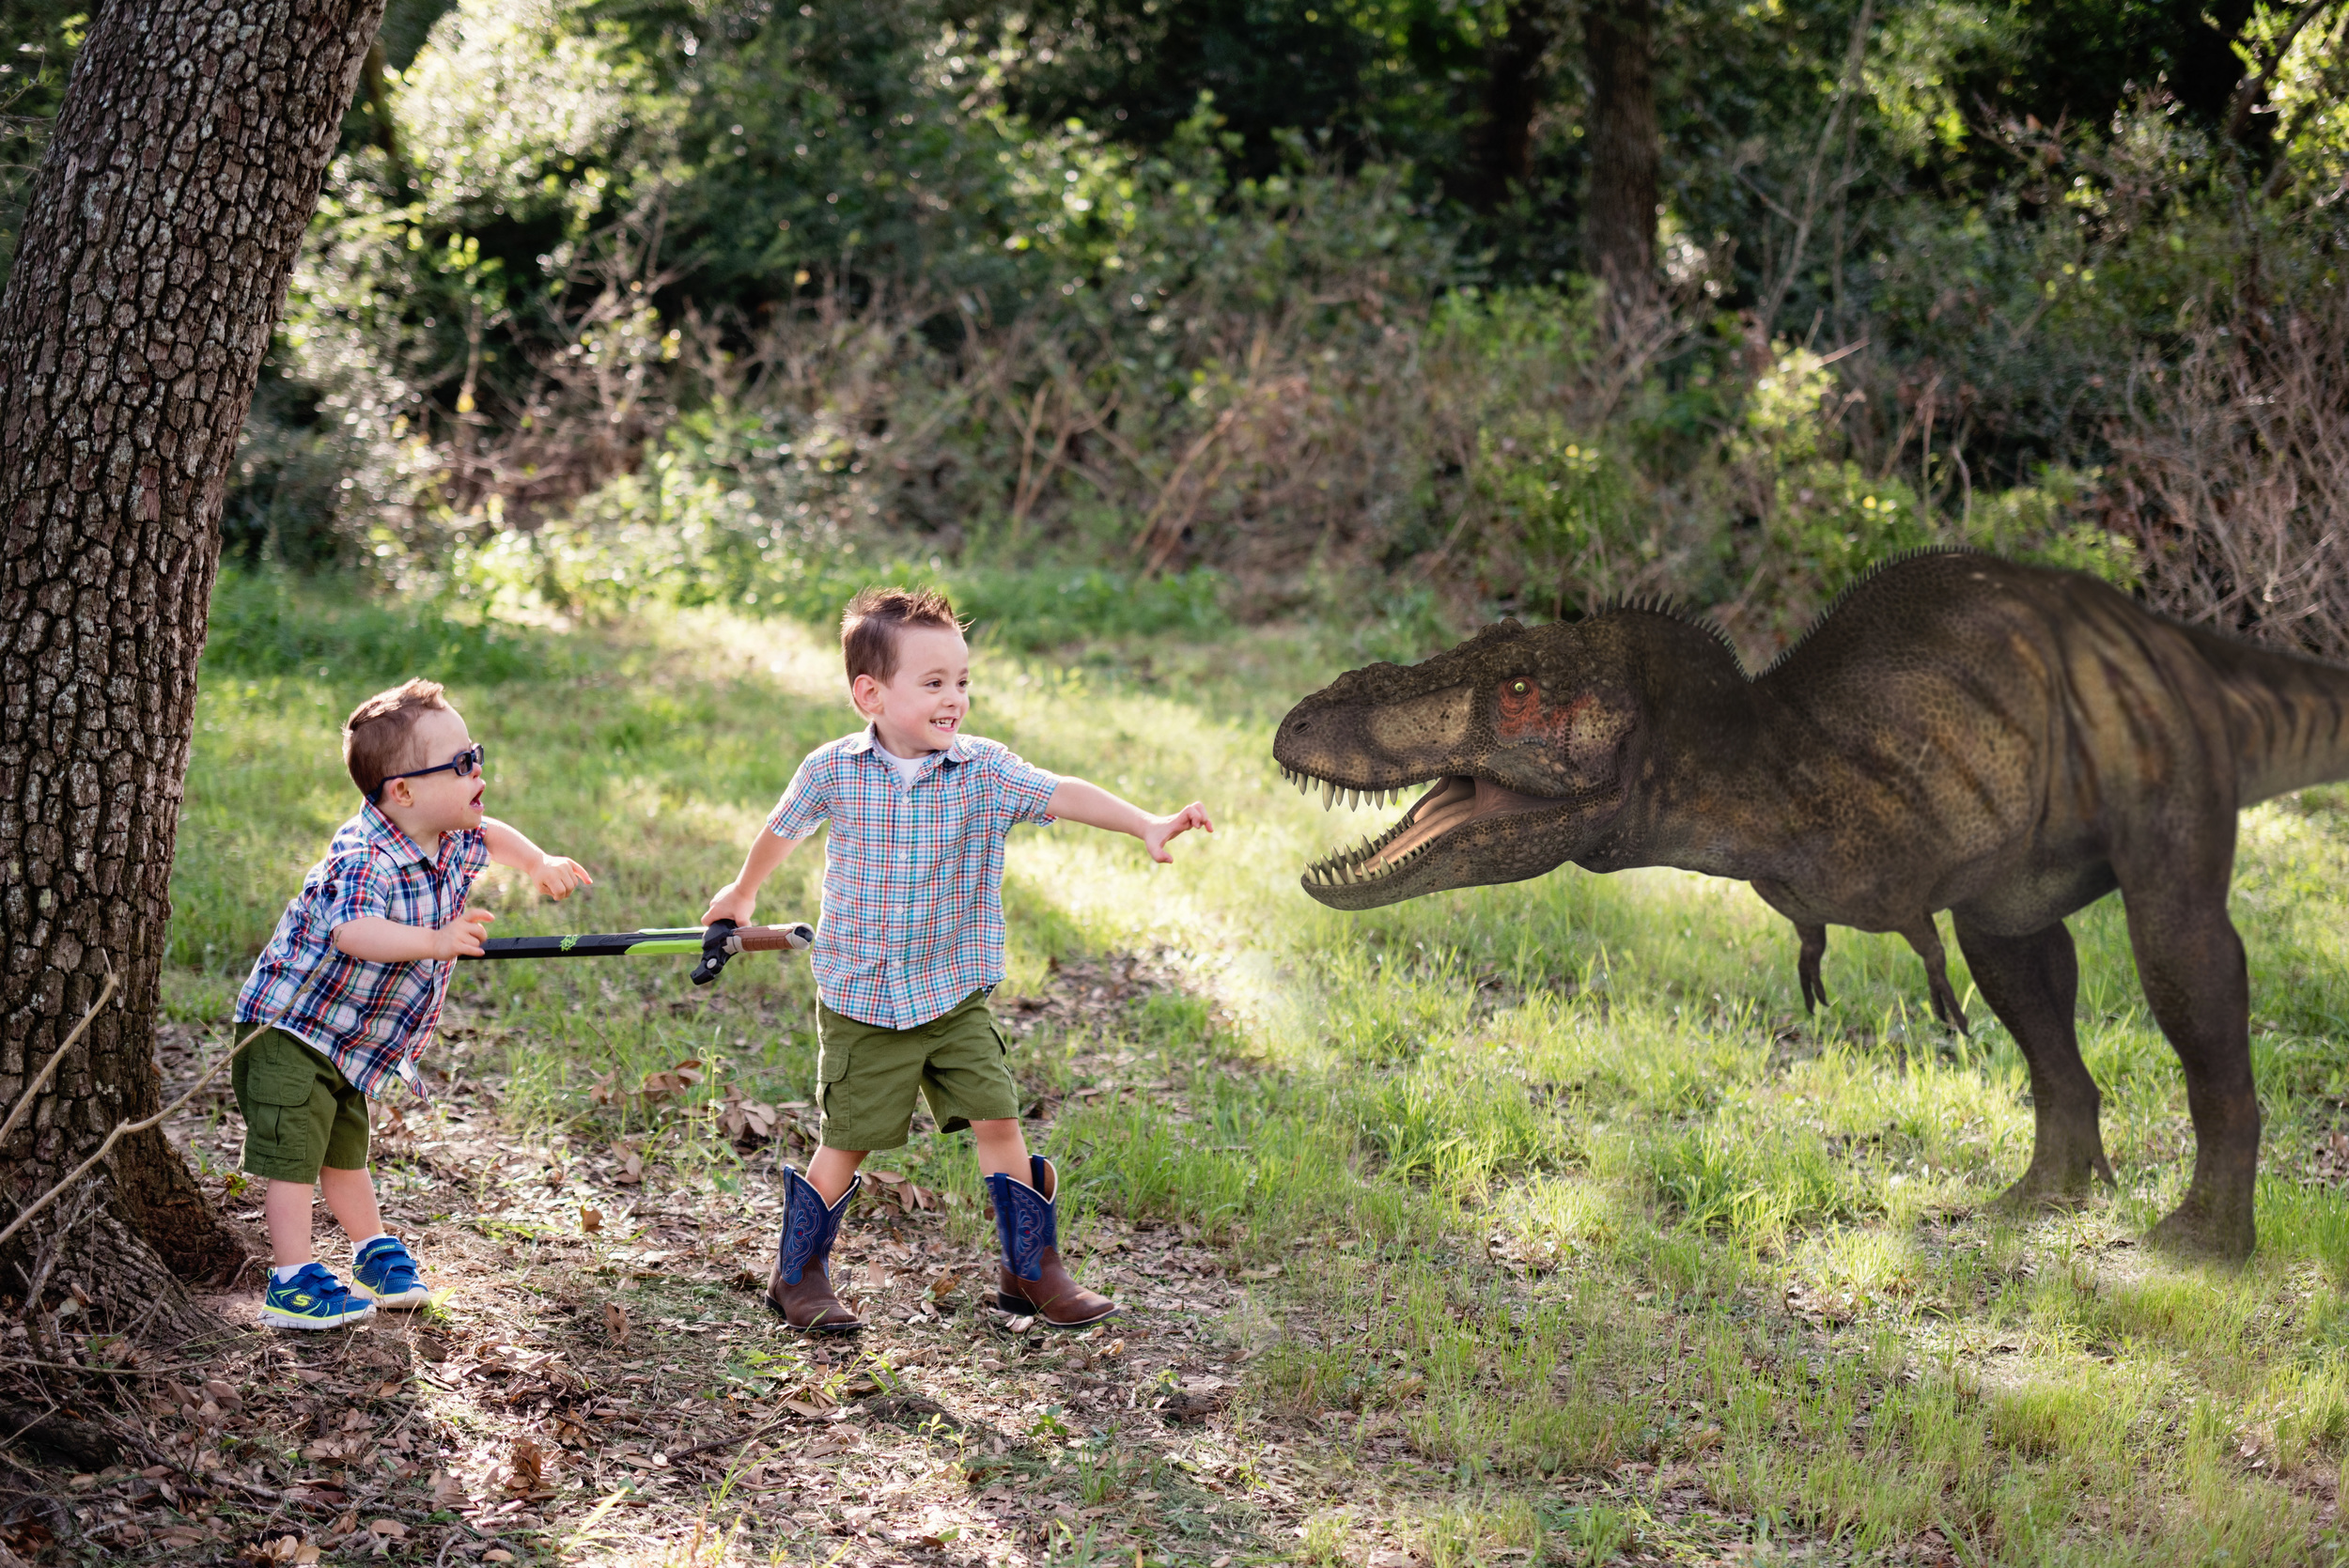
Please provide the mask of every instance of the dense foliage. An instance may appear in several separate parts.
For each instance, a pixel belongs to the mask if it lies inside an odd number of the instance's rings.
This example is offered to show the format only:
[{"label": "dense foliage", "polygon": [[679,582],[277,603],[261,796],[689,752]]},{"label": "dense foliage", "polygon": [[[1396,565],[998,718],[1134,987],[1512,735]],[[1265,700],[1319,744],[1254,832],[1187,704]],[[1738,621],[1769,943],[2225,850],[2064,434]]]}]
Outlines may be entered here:
[{"label": "dense foliage", "polygon": [[[2189,613],[2326,648],[2349,646],[2329,522],[2349,501],[2341,196],[2349,184],[2349,5],[2051,4],[1675,0],[1653,12],[1663,190],[1656,299],[1626,313],[1588,285],[1585,14],[1559,0],[1059,0],[1036,7],[884,0],[850,7],[607,0],[395,0],[295,283],[225,526],[232,552],[303,567],[352,563],[480,597],[608,611],[642,594],[807,610],[875,569],[943,572],[1051,634],[1150,604],[1175,617],[1324,607],[1371,616],[1569,613],[1609,593],[1665,590],[1717,606],[1753,652],[1781,642],[1851,573],[1893,549],[1955,539],[2089,565]],[[14,192],[21,192],[82,22],[40,0],[6,12]]]}]

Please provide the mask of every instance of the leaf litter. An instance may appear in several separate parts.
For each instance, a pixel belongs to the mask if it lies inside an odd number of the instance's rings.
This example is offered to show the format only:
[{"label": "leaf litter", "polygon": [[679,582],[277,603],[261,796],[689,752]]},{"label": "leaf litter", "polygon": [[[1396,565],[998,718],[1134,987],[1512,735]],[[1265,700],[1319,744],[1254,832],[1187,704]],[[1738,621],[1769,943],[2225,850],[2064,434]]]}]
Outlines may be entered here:
[{"label": "leaf litter", "polygon": [[[1294,1545],[1326,1444],[1245,1430],[1243,1347],[1224,1326],[1248,1284],[1193,1227],[1097,1216],[1064,1239],[1078,1269],[1127,1308],[1105,1324],[1069,1335],[992,1308],[993,1232],[977,1197],[940,1192],[900,1170],[877,1168],[835,1252],[835,1266],[872,1326],[855,1338],[813,1341],[778,1324],[760,1300],[780,1213],[779,1159],[802,1159],[817,1127],[810,1107],[767,1104],[730,1088],[718,1124],[751,1154],[739,1192],[719,1192],[638,1140],[525,1136],[501,1117],[497,1079],[445,1072],[429,1106],[379,1105],[373,1150],[387,1225],[412,1243],[436,1293],[431,1306],[346,1331],[293,1335],[255,1323],[266,1251],[256,1194],[233,1180],[242,1128],[226,1091],[197,1101],[175,1136],[256,1256],[230,1288],[207,1298],[224,1327],[130,1374],[81,1374],[92,1395],[111,1385],[119,1462],[86,1469],[27,1451],[9,1460],[52,1509],[16,1507],[0,1525],[0,1568],[95,1546],[111,1560],[263,1564],[355,1560],[717,1562],[724,1560],[1020,1564],[1081,1557],[1209,1564]],[[1062,1104],[1129,1089],[1183,1114],[1169,1082],[1124,1082],[1107,1046],[1130,1003],[1172,984],[1165,964],[1114,957],[1059,965],[1044,997],[1000,999],[1008,1031],[1043,1041],[1090,1041],[1066,1059],[1074,1087],[1029,1083],[1032,1142]],[[630,1090],[599,1081],[596,1103],[678,1094],[721,1065],[690,1060]],[[193,1080],[208,1042],[167,1025],[161,1051],[166,1079]],[[82,1361],[125,1368],[121,1341],[84,1336]],[[339,1239],[319,1209],[320,1255],[340,1271]],[[453,1006],[443,1032],[463,1038],[470,1022]]]}]

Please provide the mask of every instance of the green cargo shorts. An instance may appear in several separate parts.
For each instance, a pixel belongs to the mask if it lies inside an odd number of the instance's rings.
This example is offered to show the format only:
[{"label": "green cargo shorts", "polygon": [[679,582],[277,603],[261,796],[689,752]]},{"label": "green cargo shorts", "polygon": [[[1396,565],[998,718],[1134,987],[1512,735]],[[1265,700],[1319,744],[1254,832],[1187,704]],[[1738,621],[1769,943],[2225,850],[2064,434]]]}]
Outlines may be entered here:
[{"label": "green cargo shorts", "polygon": [[365,1169],[368,1151],[367,1100],[324,1055],[291,1034],[272,1027],[231,1062],[231,1087],[246,1126],[241,1170],[255,1176],[309,1184],[316,1181],[322,1166],[341,1170]]},{"label": "green cargo shorts", "polygon": [[822,1115],[822,1145],[849,1152],[892,1149],[906,1145],[917,1092],[926,1099],[941,1132],[959,1131],[974,1121],[1018,1117],[1019,1094],[1005,1061],[1006,1044],[987,1005],[988,990],[981,989],[929,1023],[899,1031],[848,1018],[818,1002],[818,1108]]}]

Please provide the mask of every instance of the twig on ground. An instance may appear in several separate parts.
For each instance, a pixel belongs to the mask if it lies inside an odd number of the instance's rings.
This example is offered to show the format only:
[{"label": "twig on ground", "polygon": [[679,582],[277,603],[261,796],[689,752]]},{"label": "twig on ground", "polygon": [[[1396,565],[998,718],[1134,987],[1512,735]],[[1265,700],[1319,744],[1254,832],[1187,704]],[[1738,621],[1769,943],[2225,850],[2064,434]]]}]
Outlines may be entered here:
[{"label": "twig on ground", "polygon": [[708,1452],[738,1446],[790,1425],[793,1418],[786,1418],[766,1424],[736,1436],[711,1440],[669,1452],[667,1456],[673,1464],[677,1460]]},{"label": "twig on ground", "polygon": [[265,1023],[257,1026],[201,1076],[188,1091],[152,1115],[134,1123],[117,1123],[94,1153],[65,1178],[21,1210],[5,1229],[0,1229],[0,1246],[4,1246],[15,1234],[95,1168],[123,1136],[149,1129],[177,1112],[212,1079],[232,1060],[271,1027]]},{"label": "twig on ground", "polygon": [[0,1364],[74,1372],[93,1375],[151,1377],[167,1377],[206,1370],[202,1364],[191,1364],[161,1369],[81,1364],[12,1357],[0,1357]]}]

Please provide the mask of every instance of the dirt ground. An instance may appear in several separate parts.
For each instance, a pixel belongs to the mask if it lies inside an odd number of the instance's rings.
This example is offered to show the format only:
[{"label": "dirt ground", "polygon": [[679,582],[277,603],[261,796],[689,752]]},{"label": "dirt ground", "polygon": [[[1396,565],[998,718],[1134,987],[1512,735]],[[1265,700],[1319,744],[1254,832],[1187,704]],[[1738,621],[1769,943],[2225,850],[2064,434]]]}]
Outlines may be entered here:
[{"label": "dirt ground", "polygon": [[[929,1192],[877,1157],[835,1253],[835,1276],[872,1324],[858,1336],[811,1341],[772,1319],[761,1297],[779,1214],[775,1140],[745,1136],[750,1172],[728,1193],[608,1143],[519,1140],[500,1116],[498,1086],[444,1067],[428,1108],[377,1111],[375,1158],[388,1226],[410,1240],[439,1294],[434,1307],[347,1331],[292,1335],[257,1327],[260,1264],[209,1303],[226,1325],[220,1334],[109,1381],[128,1390],[111,1419],[121,1462],[82,1469],[20,1468],[14,1505],[0,1510],[0,1553],[186,1562],[398,1560],[1011,1563],[1096,1560],[1228,1562],[1293,1547],[1316,1467],[1236,1407],[1259,1288],[1182,1228],[1099,1220],[1064,1238],[1080,1275],[1119,1298],[1124,1312],[1083,1333],[1057,1333],[991,1307],[992,1232],[972,1194]],[[998,1000],[1013,1029],[1086,1034],[1159,978],[1131,960],[1064,968],[1045,997]],[[192,1110],[178,1140],[222,1191],[236,1163],[241,1127],[225,1090]],[[1168,1085],[1123,1081],[1113,1059],[1079,1057],[1073,1094],[1147,1094],[1182,1114]],[[166,1079],[193,1080],[200,1042],[181,1032],[163,1042]],[[784,1107],[783,1149],[803,1159],[814,1112]],[[45,1384],[49,1397],[103,1422],[96,1389]],[[257,1199],[223,1200],[264,1258]],[[348,1255],[320,1207],[320,1257],[343,1270]],[[468,1020],[452,1015],[441,1061],[462,1061]],[[85,1359],[119,1364],[119,1347],[101,1341]]]},{"label": "dirt ground", "polygon": [[[532,1139],[501,1111],[501,1083],[466,1068],[492,1027],[451,1010],[428,1104],[379,1104],[373,1153],[387,1224],[412,1245],[438,1294],[433,1307],[346,1331],[291,1334],[257,1324],[264,1245],[257,1198],[231,1189],[242,1126],[224,1088],[194,1103],[174,1134],[255,1254],[236,1288],[206,1298],[223,1327],[163,1358],[58,1325],[74,1367],[0,1358],[0,1413],[46,1424],[0,1450],[0,1568],[29,1562],[307,1563],[312,1562],[913,1565],[1352,1563],[1358,1568],[1437,1568],[1533,1558],[1471,1528],[1447,1546],[1444,1524],[1484,1483],[1414,1447],[1403,1410],[1294,1408],[1267,1394],[1261,1357],[1279,1341],[1318,1352],[1361,1330],[1329,1314],[1349,1258],[1242,1256],[1183,1225],[1091,1220],[1062,1238],[1078,1274],[1120,1300],[1121,1313],[1081,1333],[1056,1332],[992,1307],[993,1230],[974,1193],[926,1189],[878,1155],[834,1255],[834,1277],[871,1325],[856,1337],[809,1339],[780,1325],[761,1300],[779,1216],[778,1163],[804,1161],[816,1128],[809,1107],[724,1103],[742,1164],[677,1164],[656,1143],[599,1134]],[[1754,1522],[1719,1502],[1695,1466],[1638,1461],[1608,1475],[1533,1477],[1511,1490],[1535,1541],[1580,1560],[1622,1549],[1636,1561],[1746,1560]],[[1129,957],[1061,966],[1039,997],[998,996],[997,1014],[1016,1034],[1081,1043],[1052,1088],[1032,1080],[1031,1143],[1053,1149],[1052,1117],[1068,1103],[1141,1095],[1172,1123],[1190,1119],[1182,1092],[1111,1042],[1130,1007],[1177,978],[1166,964]],[[168,1094],[190,1082],[225,1042],[168,1030],[161,1047]],[[349,1250],[319,1208],[320,1257],[346,1271]],[[1948,1560],[1937,1535],[1904,1560]],[[1497,1255],[1497,1279],[1524,1273]]]}]

